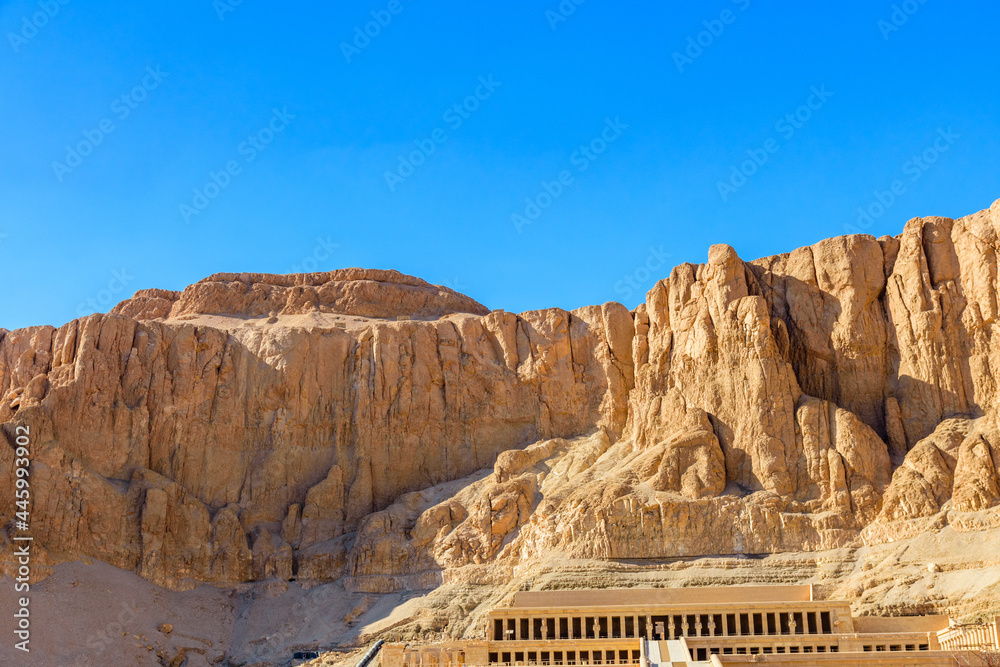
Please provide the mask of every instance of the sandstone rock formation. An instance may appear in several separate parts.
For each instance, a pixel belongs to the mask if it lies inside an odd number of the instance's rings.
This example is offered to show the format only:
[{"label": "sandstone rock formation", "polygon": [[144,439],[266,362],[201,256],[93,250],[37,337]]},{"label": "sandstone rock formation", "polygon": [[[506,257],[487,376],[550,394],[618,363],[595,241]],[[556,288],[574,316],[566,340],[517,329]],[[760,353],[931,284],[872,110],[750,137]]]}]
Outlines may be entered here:
[{"label": "sandstone rock formation", "polygon": [[[0,349],[0,424],[10,443],[19,424],[32,431],[33,535],[45,565],[89,555],[172,588],[276,579],[341,580],[349,591],[377,593],[434,586],[447,578],[498,582],[527,564],[557,554],[580,559],[666,558],[827,550],[883,543],[945,528],[961,534],[1000,527],[1000,439],[995,378],[1000,377],[1000,342],[992,339],[998,308],[999,200],[991,209],[960,219],[911,219],[898,237],[847,236],[746,263],[728,246],[712,246],[707,264],[676,266],[633,312],[620,304],[516,313],[489,310],[463,295],[395,272],[354,269],[303,275],[218,274],[178,292],[144,289],[106,315],[3,333]],[[14,503],[10,486],[0,487],[3,552],[9,555]],[[0,447],[0,473],[10,475],[14,449]]]},{"label": "sandstone rock formation", "polygon": [[431,285],[420,279],[394,271],[353,269],[343,269],[322,273],[283,275],[247,273],[236,274],[228,273],[214,274],[180,292],[157,289],[140,290],[131,298],[117,305],[112,311],[138,319],[179,318],[196,314],[217,313],[252,317],[270,313],[285,314],[316,312],[337,313],[380,318],[400,316],[435,317],[454,312],[465,312],[484,315],[490,311],[473,299],[442,286]]}]

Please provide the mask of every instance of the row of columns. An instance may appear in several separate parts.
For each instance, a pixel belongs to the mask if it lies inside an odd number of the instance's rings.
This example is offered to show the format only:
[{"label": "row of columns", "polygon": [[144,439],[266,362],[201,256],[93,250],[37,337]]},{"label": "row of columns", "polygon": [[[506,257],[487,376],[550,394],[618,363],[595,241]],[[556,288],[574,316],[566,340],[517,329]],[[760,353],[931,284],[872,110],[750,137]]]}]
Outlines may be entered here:
[{"label": "row of columns", "polygon": [[501,651],[490,653],[490,664],[563,665],[631,665],[640,663],[640,651],[631,649],[600,649],[593,648],[585,650],[569,650],[565,651],[549,650],[537,650]]},{"label": "row of columns", "polygon": [[[594,638],[631,638],[636,636],[640,616],[636,615],[629,616],[621,615],[584,617],[551,616],[542,617],[540,631],[536,635],[534,621],[539,620],[538,617],[528,618],[528,631],[526,637],[522,631],[522,618],[502,618],[502,636],[493,638],[497,640],[538,640],[557,639],[561,637],[561,621],[565,620],[567,627],[567,639],[587,639],[585,624],[586,618],[593,618],[591,629]],[[626,618],[632,618],[632,634],[626,634]],[[619,634],[613,635],[613,621],[616,617],[619,621]],[[549,620],[554,620],[554,636],[549,636]],[[608,633],[602,635],[600,619],[604,619]],[[574,631],[574,620],[579,620],[579,632]],[[514,629],[509,628],[509,620],[514,620]],[[650,619],[647,615],[647,626]]]},{"label": "row of columns", "polygon": [[949,650],[975,649],[984,650],[995,650],[1000,648],[1000,639],[997,635],[997,625],[991,624],[989,625],[970,625],[950,628],[941,641],[942,646]]},{"label": "row of columns", "polygon": [[[751,612],[745,613],[702,614],[672,614],[666,616],[667,621],[654,621],[652,615],[645,615],[645,639],[673,639],[679,636],[696,637],[719,636],[761,636],[811,634],[810,625],[817,635],[832,632],[832,628],[823,629],[819,612]],[[641,615],[601,615],[597,616],[542,616],[539,631],[534,628],[538,617],[527,618],[527,634],[522,629],[524,618],[508,617],[490,621],[501,620],[500,637],[493,632],[493,640],[516,640],[587,639],[586,619],[592,618],[591,632],[593,638],[638,638]],[[774,615],[774,632],[768,632],[768,615]],[[760,616],[761,633],[755,632],[756,616]],[[717,633],[716,617],[721,617],[721,632]],[[618,633],[614,632],[614,619],[618,619]],[[808,624],[808,614],[814,614],[813,623]],[[561,632],[563,620],[566,624],[566,636]],[[631,619],[631,633],[625,619]],[[554,621],[551,634],[549,629],[550,621]],[[802,619],[801,628],[796,616]],[[675,621],[678,616],[681,620],[680,625]],[[742,616],[747,618],[745,628]],[[693,625],[688,619],[694,616]],[[602,630],[602,618],[606,630]],[[730,632],[731,625],[736,631]],[[707,617],[707,622],[703,622],[703,617]]]}]

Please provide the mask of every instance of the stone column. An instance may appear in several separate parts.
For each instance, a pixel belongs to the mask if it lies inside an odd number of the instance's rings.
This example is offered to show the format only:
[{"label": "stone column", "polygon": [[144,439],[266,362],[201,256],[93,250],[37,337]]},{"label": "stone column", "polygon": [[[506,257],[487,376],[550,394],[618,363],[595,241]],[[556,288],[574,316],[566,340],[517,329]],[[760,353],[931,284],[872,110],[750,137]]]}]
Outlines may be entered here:
[{"label": "stone column", "polygon": [[647,640],[651,641],[652,639],[653,625],[651,616],[647,614],[646,619],[646,630]]}]

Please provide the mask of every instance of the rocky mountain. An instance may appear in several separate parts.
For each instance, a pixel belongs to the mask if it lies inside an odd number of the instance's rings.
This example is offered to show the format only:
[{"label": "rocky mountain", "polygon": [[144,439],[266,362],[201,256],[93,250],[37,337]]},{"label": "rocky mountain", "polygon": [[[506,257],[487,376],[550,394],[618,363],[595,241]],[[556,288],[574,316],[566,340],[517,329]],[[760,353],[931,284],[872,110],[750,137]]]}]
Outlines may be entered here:
[{"label": "rocky mountain", "polygon": [[[32,440],[32,530],[38,566],[93,557],[173,590],[273,579],[339,583],[349,592],[378,594],[427,589],[449,582],[501,583],[554,556],[609,562],[850,550],[936,533],[990,541],[1000,536],[999,340],[993,341],[1000,304],[1000,200],[989,209],[957,220],[937,217],[911,219],[897,237],[844,236],[773,257],[744,262],[729,245],[712,246],[706,264],[676,266],[633,312],[619,304],[515,313],[489,309],[463,295],[393,271],[352,269],[300,275],[216,274],[179,292],[144,289],[106,314],[2,333],[0,344],[0,422],[10,447],[0,447],[0,476],[13,479],[15,428],[29,426]],[[0,485],[3,569],[13,573],[14,489]],[[986,612],[1000,606],[970,597],[965,612]],[[968,568],[983,566],[982,557],[969,555]]]}]

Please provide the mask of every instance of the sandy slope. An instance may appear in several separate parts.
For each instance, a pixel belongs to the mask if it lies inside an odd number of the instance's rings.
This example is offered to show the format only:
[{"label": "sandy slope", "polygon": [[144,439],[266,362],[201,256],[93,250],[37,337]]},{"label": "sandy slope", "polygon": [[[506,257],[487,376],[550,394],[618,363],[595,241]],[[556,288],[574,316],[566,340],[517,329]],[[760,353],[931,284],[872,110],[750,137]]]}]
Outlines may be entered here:
[{"label": "sandy slope", "polygon": [[[452,636],[479,636],[484,614],[519,589],[637,586],[642,587],[770,583],[813,583],[819,596],[857,599],[854,612],[891,614],[950,613],[973,619],[1000,613],[1000,530],[961,534],[948,529],[893,544],[801,554],[780,554],[759,558],[703,558],[657,562],[573,560],[539,564],[503,583],[475,582],[472,571],[431,591],[379,595],[347,592],[339,582],[306,588],[299,584],[274,581],[223,589],[206,585],[178,593],[153,585],[136,575],[98,561],[57,564],[51,576],[31,588],[32,652],[28,656],[12,649],[12,619],[3,619],[0,664],[76,667],[106,665],[180,665],[179,655],[187,655],[186,667],[224,664],[269,666],[290,664],[295,650],[329,651],[316,664],[341,663],[376,637],[437,638],[443,631]],[[13,581],[0,579],[0,607],[14,608]],[[173,624],[169,635],[157,630],[161,623]]]}]

